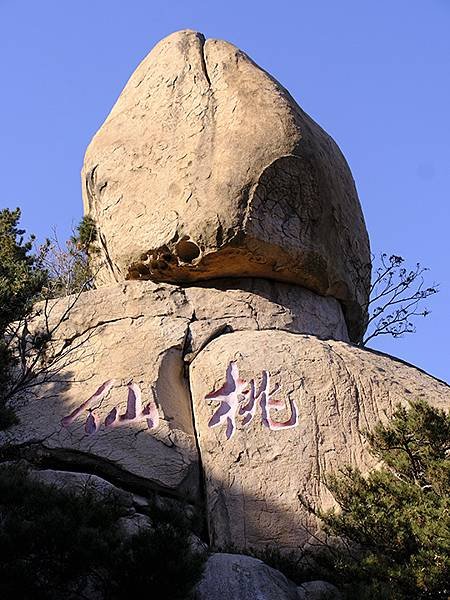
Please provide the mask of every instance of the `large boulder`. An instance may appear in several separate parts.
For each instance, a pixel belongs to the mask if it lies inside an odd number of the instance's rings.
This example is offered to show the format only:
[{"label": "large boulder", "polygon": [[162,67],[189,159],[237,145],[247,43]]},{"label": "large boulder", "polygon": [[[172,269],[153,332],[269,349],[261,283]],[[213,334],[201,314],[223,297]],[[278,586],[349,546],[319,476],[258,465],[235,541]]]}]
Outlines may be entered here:
[{"label": "large boulder", "polygon": [[188,282],[227,277],[260,277],[299,284],[322,295],[332,296],[344,304],[351,339],[358,340],[364,330],[370,270],[370,254],[367,234],[354,182],[346,161],[335,142],[297,104],[287,91],[240,50],[225,41],[204,38],[199,32],[186,30],[175,33],[162,40],[135,70],[108,117],[87,148],[82,175],[85,212],[97,221],[100,259],[107,266],[98,273],[99,283],[141,278],[170,282]]},{"label": "large boulder", "polygon": [[406,404],[409,399],[422,398],[434,405],[447,408],[450,404],[450,387],[419,370],[387,356],[360,349],[340,341],[321,341],[314,337],[283,331],[243,331],[224,335],[214,340],[199,353],[190,366],[190,383],[194,406],[194,416],[206,487],[209,530],[213,547],[225,548],[231,545],[239,551],[250,548],[264,549],[268,544],[287,551],[295,550],[310,542],[319,525],[301,502],[301,498],[312,506],[326,508],[333,504],[333,498],[322,483],[323,474],[334,471],[346,463],[367,470],[376,465],[367,451],[362,432],[389,416],[398,403]]}]

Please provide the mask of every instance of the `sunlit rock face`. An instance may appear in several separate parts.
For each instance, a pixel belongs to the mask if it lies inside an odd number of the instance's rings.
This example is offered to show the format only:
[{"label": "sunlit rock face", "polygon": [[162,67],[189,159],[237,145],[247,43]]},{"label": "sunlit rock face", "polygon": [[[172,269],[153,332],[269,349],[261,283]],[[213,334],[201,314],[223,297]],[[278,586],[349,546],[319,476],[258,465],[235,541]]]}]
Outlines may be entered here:
[{"label": "sunlit rock face", "polygon": [[338,146],[297,104],[287,91],[244,53],[228,42],[205,38],[199,33],[187,30],[172,34],[160,42],[135,70],[108,117],[87,148],[82,177],[85,212],[97,220],[101,257],[107,266],[98,273],[99,283],[136,279],[187,283],[215,278],[258,277],[298,284],[319,294],[334,297],[343,303],[350,338],[358,341],[365,323],[370,256],[368,238],[352,175]]},{"label": "sunlit rock face", "polygon": [[60,299],[43,308],[43,313],[35,327],[39,329],[46,318],[54,332],[51,352],[61,357],[26,396],[17,398],[13,404],[20,424],[0,434],[0,445],[7,444],[11,453],[19,457],[24,450],[28,460],[39,465],[41,461],[53,468],[86,471],[138,491],[182,499],[194,504],[198,499],[199,474],[198,457],[192,420],[188,385],[184,378],[182,353],[188,324],[192,311],[181,292],[160,289],[154,292],[131,284],[83,293],[75,303],[73,296]]},{"label": "sunlit rock face", "polygon": [[315,507],[329,508],[334,500],[323,483],[325,473],[335,472],[347,463],[365,472],[376,466],[377,461],[368,451],[363,433],[390,416],[398,403],[406,405],[409,399],[423,399],[435,406],[446,409],[450,406],[450,387],[419,370],[387,356],[354,347],[341,341],[322,341],[315,337],[284,331],[238,331],[216,338],[199,353],[190,366],[190,386],[194,408],[194,423],[201,455],[207,498],[207,514],[211,544],[216,548],[261,549],[272,546],[288,551],[297,551],[305,544],[313,541],[320,525],[300,501],[300,497]]},{"label": "sunlit rock face", "polygon": [[[56,300],[42,307],[42,313],[33,327],[40,329],[46,319],[54,332],[51,352],[61,357],[25,396],[16,398],[13,404],[20,423],[0,435],[0,448],[7,444],[10,455],[55,468],[92,472],[127,488],[201,506],[199,458],[193,422],[187,365],[216,337],[235,330],[256,330],[270,328],[312,334],[326,339],[331,335],[342,340],[349,339],[340,304],[332,298],[323,298],[295,286],[254,279],[236,281],[234,289],[219,289],[215,287],[183,287],[170,284],[131,281]],[[321,317],[315,316],[319,304]]]}]

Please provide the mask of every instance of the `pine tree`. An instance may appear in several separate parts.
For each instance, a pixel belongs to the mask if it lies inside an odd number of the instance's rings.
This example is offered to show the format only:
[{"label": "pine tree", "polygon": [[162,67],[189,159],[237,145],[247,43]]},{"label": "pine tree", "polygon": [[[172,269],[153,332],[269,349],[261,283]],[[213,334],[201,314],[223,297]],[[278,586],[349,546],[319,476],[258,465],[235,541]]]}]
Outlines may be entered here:
[{"label": "pine tree", "polygon": [[21,212],[18,208],[14,210],[4,209],[0,211],[0,430],[9,426],[15,422],[14,414],[6,405],[6,392],[8,388],[12,369],[17,358],[12,351],[11,344],[12,334],[10,328],[11,323],[23,323],[29,315],[32,310],[33,303],[37,300],[48,281],[48,275],[42,264],[40,255],[32,253],[34,237],[30,237],[29,241],[24,241],[25,231],[19,228],[19,223]]},{"label": "pine tree", "polygon": [[38,297],[47,281],[47,273],[42,267],[39,256],[32,253],[34,235],[28,241],[24,241],[25,231],[18,227],[21,212],[19,208],[12,211],[8,209],[0,210],[0,332],[4,332],[9,323],[20,320],[30,312],[33,303]]},{"label": "pine tree", "polygon": [[445,413],[430,406],[423,400],[412,402],[409,409],[399,406],[388,424],[379,424],[367,436],[371,452],[382,461],[382,467],[364,476],[360,470],[348,467],[338,474],[326,477],[326,483],[338,504],[338,509],[318,512],[328,534],[339,537],[341,541],[328,556],[331,560],[331,572],[352,598],[396,600],[417,599],[448,599],[450,590],[450,418]]}]

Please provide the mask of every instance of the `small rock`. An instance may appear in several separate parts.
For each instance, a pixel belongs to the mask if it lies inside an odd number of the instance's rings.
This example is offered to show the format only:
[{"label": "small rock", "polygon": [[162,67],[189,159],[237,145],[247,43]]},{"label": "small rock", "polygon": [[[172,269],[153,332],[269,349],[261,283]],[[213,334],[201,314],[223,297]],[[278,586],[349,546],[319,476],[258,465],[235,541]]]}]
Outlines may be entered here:
[{"label": "small rock", "polygon": [[197,586],[194,596],[195,600],[298,600],[297,590],[295,585],[291,582],[280,572],[268,566],[260,560],[248,556],[222,553],[212,555],[207,561],[202,580]]},{"label": "small rock", "polygon": [[48,469],[44,470],[34,470],[30,472],[30,476],[34,479],[44,484],[51,485],[69,492],[83,492],[88,490],[100,499],[110,498],[115,500],[128,510],[133,511],[133,498],[132,494],[116,487],[107,481],[95,475],[86,473],[72,472]]},{"label": "small rock", "polygon": [[298,596],[299,600],[341,600],[342,596],[338,589],[333,585],[324,581],[317,580],[304,583],[297,588]]},{"label": "small rock", "polygon": [[152,524],[150,519],[144,515],[137,513],[131,516],[120,518],[117,522],[118,527],[120,528],[122,532],[125,537],[130,537],[139,533],[143,531],[149,531],[153,529]]}]

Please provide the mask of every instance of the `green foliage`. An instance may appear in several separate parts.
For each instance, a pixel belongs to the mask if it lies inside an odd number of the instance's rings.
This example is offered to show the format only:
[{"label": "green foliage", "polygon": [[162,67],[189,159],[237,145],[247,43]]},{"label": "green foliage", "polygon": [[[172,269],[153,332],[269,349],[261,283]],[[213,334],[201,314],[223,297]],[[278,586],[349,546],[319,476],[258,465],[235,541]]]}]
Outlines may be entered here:
[{"label": "green foliage", "polygon": [[[61,356],[49,357],[46,352],[59,323],[53,324],[50,332],[46,311],[48,300],[71,294],[78,294],[93,287],[89,256],[97,252],[95,244],[97,235],[94,221],[89,217],[84,217],[76,229],[75,235],[62,248],[56,238],[52,241],[48,240],[37,251],[33,253],[33,235],[28,241],[24,241],[24,230],[19,228],[20,210],[3,209],[0,213],[0,430],[6,429],[18,421],[8,403],[18,393],[24,393],[37,377],[47,375],[52,363]],[[34,306],[37,300],[42,300],[41,309],[45,314],[40,321],[44,330],[38,331],[35,326],[29,327],[38,311]],[[62,319],[68,317],[65,312]]]},{"label": "green foliage", "polygon": [[50,276],[50,292],[52,297],[59,297],[93,288],[93,276],[91,258],[98,254],[99,250],[96,244],[98,236],[95,221],[89,216],[84,216],[65,246],[61,246],[55,233],[54,239],[47,241],[46,265]]},{"label": "green foliage", "polygon": [[8,389],[12,371],[17,358],[14,354],[12,340],[16,334],[9,328],[12,322],[23,323],[31,313],[33,304],[40,296],[44,288],[48,283],[48,274],[43,265],[43,254],[32,254],[34,236],[24,242],[24,231],[18,227],[21,214],[20,209],[13,210],[6,209],[0,210],[0,430],[8,427],[16,422],[13,411],[6,406],[6,390]]},{"label": "green foliage", "polygon": [[100,501],[87,491],[79,496],[33,481],[26,472],[15,468],[0,469],[0,597],[4,600],[23,599],[44,600],[75,599],[84,598],[87,589],[93,590],[106,600],[119,600],[136,596],[144,591],[153,599],[180,600],[187,598],[190,591],[201,575],[203,558],[193,553],[190,547],[187,529],[163,519],[154,524],[154,529],[143,531],[124,540],[116,521],[123,514],[122,509],[112,498]]},{"label": "green foliage", "polygon": [[0,471],[0,508],[2,516],[0,528],[0,598],[42,599],[57,597],[65,597],[64,592],[76,586],[79,579],[88,575],[94,575],[97,568],[105,568],[108,549],[116,540],[112,527],[118,515],[115,507],[104,504],[97,505],[92,497],[88,495],[77,498],[30,480],[25,473],[8,469]]},{"label": "green foliage", "polygon": [[383,466],[365,476],[357,469],[347,467],[338,474],[326,476],[326,483],[339,506],[339,510],[319,511],[318,515],[322,520],[327,534],[340,537],[341,543],[327,547],[318,561],[326,571],[321,574],[347,589],[349,598],[398,600],[415,599],[448,599],[450,591],[450,418],[443,412],[433,408],[423,401],[414,401],[409,409],[398,407],[388,425],[379,424],[367,436],[372,453],[383,461]]},{"label": "green foliage", "polygon": [[6,209],[0,210],[0,333],[4,332],[9,323],[20,320],[30,312],[33,303],[39,296],[48,280],[48,273],[42,268],[41,257],[32,254],[33,235],[26,243],[23,238],[25,231],[18,227],[21,214],[20,209],[12,210]]},{"label": "green foliage", "polygon": [[201,555],[193,553],[189,546],[189,540],[186,529],[179,529],[171,523],[158,522],[154,531],[146,530],[132,537],[129,543],[122,547],[116,555],[113,587],[113,597],[118,598],[139,597],[143,590],[149,590],[151,597],[156,598],[178,600],[185,600],[201,575],[204,559]]},{"label": "green foliage", "polygon": [[97,233],[96,226],[95,222],[93,218],[89,216],[83,216],[79,224],[76,228],[76,235],[72,236],[71,239],[72,243],[77,246],[87,254],[88,252],[93,250],[93,245],[97,240]]}]

